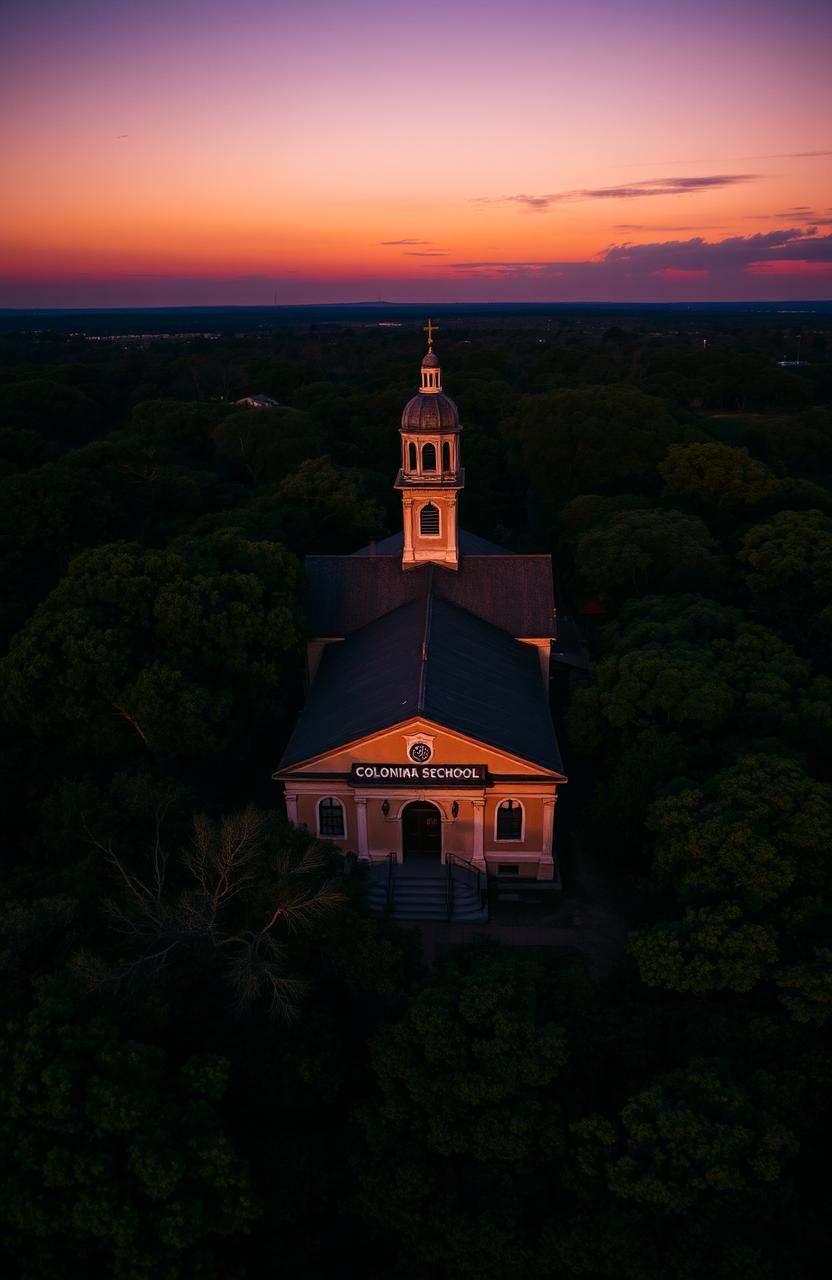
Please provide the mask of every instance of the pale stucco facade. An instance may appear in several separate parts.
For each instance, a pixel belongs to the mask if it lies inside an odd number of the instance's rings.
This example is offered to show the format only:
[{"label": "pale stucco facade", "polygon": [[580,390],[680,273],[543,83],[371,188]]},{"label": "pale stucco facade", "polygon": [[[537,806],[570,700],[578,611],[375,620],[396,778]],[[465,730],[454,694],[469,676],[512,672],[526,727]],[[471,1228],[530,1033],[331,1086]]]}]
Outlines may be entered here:
[{"label": "pale stucco facade", "polygon": [[[415,801],[429,801],[439,810],[441,826],[441,862],[452,852],[495,875],[521,879],[551,880],[556,877],[552,851],[558,785],[565,781],[564,775],[541,769],[420,718],[389,731],[372,736],[279,774],[285,789],[287,813],[291,821],[370,862],[384,860],[392,852],[398,864],[406,860],[403,819],[406,806]],[[439,768],[476,764],[486,766],[485,785],[455,784],[450,780],[434,785],[391,780],[364,785],[354,778],[354,766],[369,762],[400,767],[408,762],[408,743],[414,740],[430,742],[432,766]],[[523,810],[520,839],[498,839],[498,808],[507,798],[518,802]],[[331,797],[341,802],[344,813],[344,835],[334,837],[320,830],[319,807],[321,800]]]}]

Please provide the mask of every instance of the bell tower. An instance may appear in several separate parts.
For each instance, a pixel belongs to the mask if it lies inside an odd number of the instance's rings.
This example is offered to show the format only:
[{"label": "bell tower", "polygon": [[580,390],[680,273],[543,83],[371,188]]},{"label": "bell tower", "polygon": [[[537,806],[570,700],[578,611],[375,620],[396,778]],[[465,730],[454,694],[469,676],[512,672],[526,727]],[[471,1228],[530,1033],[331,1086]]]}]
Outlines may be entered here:
[{"label": "bell tower", "polygon": [[438,328],[429,319],[425,329],[428,336],[428,351],[421,362],[421,387],[404,408],[401,429],[401,466],[394,486],[402,492],[404,526],[402,568],[407,569],[422,563],[437,563],[456,569],[459,561],[458,540],[458,495],[464,486],[464,470],[461,464],[460,436],[462,429],[456,404],[442,390],[440,361],[433,351],[433,334]]}]

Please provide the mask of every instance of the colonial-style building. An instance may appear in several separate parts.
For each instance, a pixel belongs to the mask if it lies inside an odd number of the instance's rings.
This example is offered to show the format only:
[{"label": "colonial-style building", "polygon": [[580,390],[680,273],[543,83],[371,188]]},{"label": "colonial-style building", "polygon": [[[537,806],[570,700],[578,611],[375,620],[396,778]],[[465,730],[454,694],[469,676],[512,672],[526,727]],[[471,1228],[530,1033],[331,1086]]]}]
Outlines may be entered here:
[{"label": "colonial-style building", "polygon": [[421,388],[403,409],[401,431],[401,465],[394,485],[402,493],[403,532],[350,554],[306,558],[307,610],[313,637],[308,646],[308,698],[274,777],[283,784],[289,820],[372,862],[418,865],[466,862],[496,878],[556,880],[553,835],[558,786],[566,781],[549,710],[549,670],[555,623],[551,557],[516,554],[458,528],[458,502],[465,478],[461,454],[461,425],[456,404],[445,394],[428,324],[429,349],[421,368]]}]

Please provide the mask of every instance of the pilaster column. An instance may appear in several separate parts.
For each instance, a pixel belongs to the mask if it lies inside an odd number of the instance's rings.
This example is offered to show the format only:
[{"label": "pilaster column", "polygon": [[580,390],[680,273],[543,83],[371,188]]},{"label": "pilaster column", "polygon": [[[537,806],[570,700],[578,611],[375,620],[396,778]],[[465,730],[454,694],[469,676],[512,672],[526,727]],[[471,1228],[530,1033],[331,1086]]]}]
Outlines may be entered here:
[{"label": "pilaster column", "polygon": [[486,871],[486,866],[484,855],[484,813],[485,803],[484,799],[475,799],[471,801],[473,808],[473,838],[472,863],[481,870]]},{"label": "pilaster column", "polygon": [[287,793],[285,795],[286,812],[288,821],[294,826],[298,826],[298,813],[297,806],[298,798],[296,793]]},{"label": "pilaster column", "polygon": [[358,854],[361,859],[369,860],[369,848],[367,822],[367,799],[362,797],[355,797],[355,805],[357,824]]},{"label": "pilaster column", "polygon": [[552,852],[554,816],[557,795],[543,801],[543,833],[542,854],[538,869],[537,880],[554,880],[554,861]]},{"label": "pilaster column", "polygon": [[449,500],[447,512],[450,527],[447,542],[448,549],[452,554],[454,564],[458,563],[458,541],[457,518],[457,500],[455,494]]},{"label": "pilaster column", "polygon": [[403,495],[403,563],[412,563],[414,559],[413,536],[413,500],[411,495]]}]

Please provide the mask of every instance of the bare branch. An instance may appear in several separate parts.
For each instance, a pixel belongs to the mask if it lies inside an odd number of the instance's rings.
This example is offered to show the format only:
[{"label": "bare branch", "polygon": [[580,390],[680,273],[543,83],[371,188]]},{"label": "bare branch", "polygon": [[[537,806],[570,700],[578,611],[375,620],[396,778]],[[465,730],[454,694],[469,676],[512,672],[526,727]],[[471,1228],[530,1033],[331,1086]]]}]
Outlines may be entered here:
[{"label": "bare branch", "polygon": [[275,910],[271,918],[263,929],[263,933],[268,933],[279,920],[283,921],[289,930],[310,925],[319,917],[333,910],[344,901],[344,894],[334,887],[334,882],[329,881],[313,892],[302,889],[286,896]]},{"label": "bare branch", "polygon": [[118,714],[122,716],[132,727],[147,747],[151,749],[151,743],[136,719],[121,705],[114,702],[113,706]]}]

